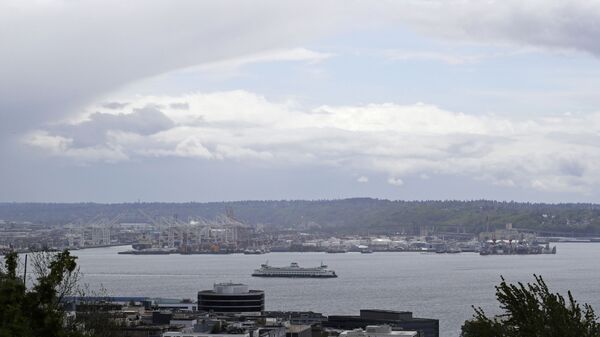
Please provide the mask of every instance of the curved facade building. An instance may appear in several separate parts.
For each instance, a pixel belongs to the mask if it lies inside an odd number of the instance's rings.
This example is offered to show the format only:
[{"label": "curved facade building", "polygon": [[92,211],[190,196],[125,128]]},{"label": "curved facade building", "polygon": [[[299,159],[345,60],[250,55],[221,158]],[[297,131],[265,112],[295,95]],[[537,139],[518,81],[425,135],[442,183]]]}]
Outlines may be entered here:
[{"label": "curved facade building", "polygon": [[198,310],[218,312],[262,312],[264,309],[264,291],[258,290],[249,290],[247,285],[230,283],[220,283],[214,285],[213,290],[198,291]]}]

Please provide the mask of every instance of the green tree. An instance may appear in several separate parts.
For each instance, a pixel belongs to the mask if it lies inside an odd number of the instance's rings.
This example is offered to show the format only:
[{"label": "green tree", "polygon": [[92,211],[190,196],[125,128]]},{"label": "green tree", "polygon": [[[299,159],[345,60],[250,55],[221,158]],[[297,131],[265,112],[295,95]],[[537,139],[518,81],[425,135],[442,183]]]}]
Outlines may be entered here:
[{"label": "green tree", "polygon": [[5,256],[5,265],[3,269],[0,269],[0,337],[19,336],[29,336],[31,333],[27,324],[27,319],[23,313],[22,305],[25,300],[25,287],[22,280],[18,279],[16,274],[18,261],[16,253],[10,253]]},{"label": "green tree", "polygon": [[551,293],[541,276],[534,275],[536,281],[532,284],[507,284],[503,277],[500,285],[495,287],[497,299],[503,312],[500,316],[488,317],[481,308],[474,308],[475,312],[474,316],[471,320],[467,320],[462,327],[462,337],[469,337],[600,337],[600,324],[592,307],[586,303],[582,306],[575,301],[569,290],[566,301],[559,293]]},{"label": "green tree", "polygon": [[77,337],[84,336],[79,332],[65,328],[65,314],[61,304],[59,294],[66,280],[76,271],[76,257],[71,256],[66,250],[53,256],[49,262],[47,272],[39,276],[30,290],[26,288],[24,280],[17,275],[18,257],[14,251],[5,255],[4,267],[0,271],[0,337]]}]

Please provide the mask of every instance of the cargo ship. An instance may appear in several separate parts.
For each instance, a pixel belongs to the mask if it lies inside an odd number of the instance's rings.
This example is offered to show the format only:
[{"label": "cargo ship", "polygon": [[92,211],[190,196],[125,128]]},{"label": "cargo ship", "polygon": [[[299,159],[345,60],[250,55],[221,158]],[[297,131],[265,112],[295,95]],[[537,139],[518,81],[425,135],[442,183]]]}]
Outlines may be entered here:
[{"label": "cargo ship", "polygon": [[544,245],[532,244],[525,242],[521,242],[510,240],[490,240],[484,244],[484,245],[480,251],[480,255],[527,255],[550,254],[556,254],[556,246],[550,247],[549,242]]},{"label": "cargo ship", "polygon": [[275,267],[269,266],[267,261],[267,263],[261,265],[261,269],[256,269],[251,275],[255,277],[275,277],[298,278],[334,278],[338,277],[335,271],[327,269],[327,266],[321,263],[321,265],[317,267],[304,268],[299,266],[297,262],[293,262],[287,267]]}]

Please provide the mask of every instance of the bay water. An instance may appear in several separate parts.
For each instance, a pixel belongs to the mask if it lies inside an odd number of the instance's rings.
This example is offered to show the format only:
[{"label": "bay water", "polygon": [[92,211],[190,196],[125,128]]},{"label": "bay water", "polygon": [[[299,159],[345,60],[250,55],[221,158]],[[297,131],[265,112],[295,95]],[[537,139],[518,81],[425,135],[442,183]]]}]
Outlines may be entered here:
[{"label": "bay water", "polygon": [[[371,308],[412,311],[415,317],[440,319],[440,336],[445,337],[459,336],[462,323],[473,315],[472,306],[480,306],[491,314],[499,312],[494,286],[500,282],[501,274],[509,282],[532,282],[533,274],[542,275],[552,291],[565,293],[570,289],[578,301],[589,303],[600,312],[600,243],[565,243],[557,245],[557,255],[480,256],[474,253],[448,254],[405,252],[363,254],[357,253],[330,254],[326,253],[270,253],[262,255],[120,255],[116,252],[131,249],[127,247],[96,248],[74,251],[84,276],[83,281],[92,289],[105,288],[110,296],[140,296],[196,299],[198,290],[212,289],[214,283],[235,282],[248,284],[251,289],[265,290],[265,310],[315,311],[327,314],[343,314],[358,315],[360,309]],[[340,276],[332,279],[263,278],[251,277],[252,271],[267,261],[271,266],[286,266],[295,261],[304,267],[315,266],[325,263]]]}]

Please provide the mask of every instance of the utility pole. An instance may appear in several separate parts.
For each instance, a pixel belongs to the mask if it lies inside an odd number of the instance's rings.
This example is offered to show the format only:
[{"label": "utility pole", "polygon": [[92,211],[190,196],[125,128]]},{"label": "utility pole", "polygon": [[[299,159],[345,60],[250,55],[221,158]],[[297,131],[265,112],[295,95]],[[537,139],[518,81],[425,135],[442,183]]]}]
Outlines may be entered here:
[{"label": "utility pole", "polygon": [[27,267],[28,256],[26,253],[25,256],[24,268],[23,281],[24,285],[26,288],[26,283]]}]

